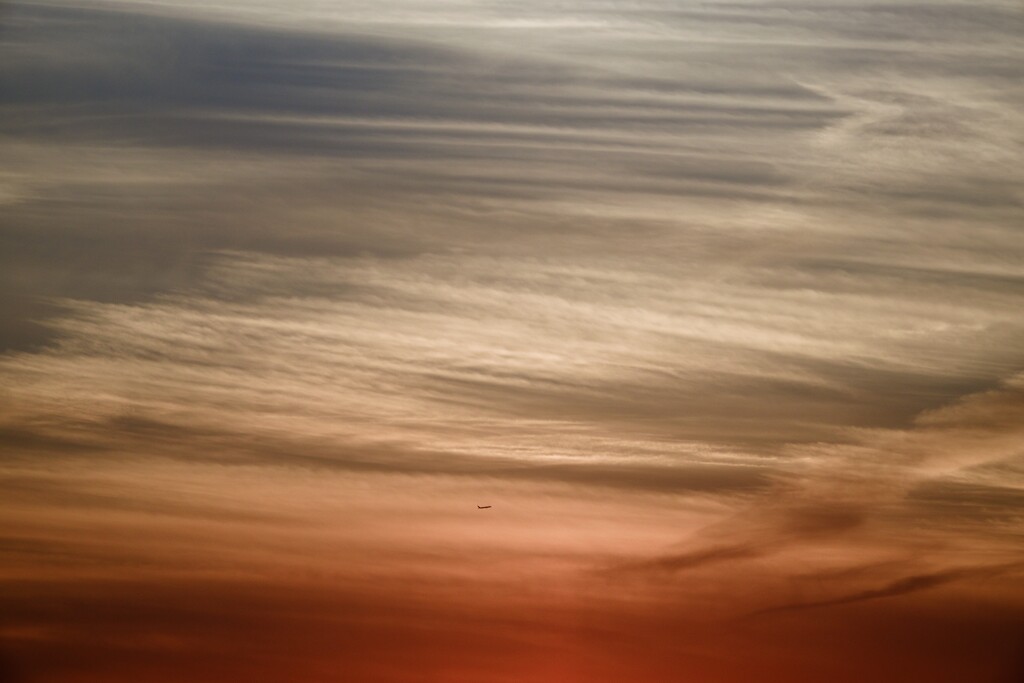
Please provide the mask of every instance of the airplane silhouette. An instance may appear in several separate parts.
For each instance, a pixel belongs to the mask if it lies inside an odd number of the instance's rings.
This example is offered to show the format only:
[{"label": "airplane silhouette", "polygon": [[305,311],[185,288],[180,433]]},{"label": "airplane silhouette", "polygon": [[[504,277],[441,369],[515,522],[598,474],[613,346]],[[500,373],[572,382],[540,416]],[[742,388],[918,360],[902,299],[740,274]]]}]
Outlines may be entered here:
[{"label": "airplane silhouette", "polygon": [[479,506],[478,504],[477,509],[488,509],[492,507],[491,505],[481,506]]}]

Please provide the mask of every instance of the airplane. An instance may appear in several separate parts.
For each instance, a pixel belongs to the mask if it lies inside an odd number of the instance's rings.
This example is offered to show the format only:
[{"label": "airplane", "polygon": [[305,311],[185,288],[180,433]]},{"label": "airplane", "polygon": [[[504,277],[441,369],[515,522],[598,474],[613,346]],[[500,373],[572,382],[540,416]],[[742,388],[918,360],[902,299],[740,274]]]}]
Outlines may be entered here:
[{"label": "airplane", "polygon": [[491,505],[481,506],[479,506],[478,504],[477,509],[488,509],[492,507]]}]

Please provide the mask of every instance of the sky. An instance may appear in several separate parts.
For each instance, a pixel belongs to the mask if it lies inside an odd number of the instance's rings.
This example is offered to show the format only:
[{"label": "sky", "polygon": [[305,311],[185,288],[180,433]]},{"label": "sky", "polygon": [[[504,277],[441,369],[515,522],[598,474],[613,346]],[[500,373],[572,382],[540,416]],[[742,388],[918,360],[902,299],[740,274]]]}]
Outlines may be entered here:
[{"label": "sky", "polygon": [[735,0],[391,0],[375,3],[346,0],[16,0],[0,4],[0,683],[863,683],[1017,683],[1024,675],[1024,13],[1017,0]]}]

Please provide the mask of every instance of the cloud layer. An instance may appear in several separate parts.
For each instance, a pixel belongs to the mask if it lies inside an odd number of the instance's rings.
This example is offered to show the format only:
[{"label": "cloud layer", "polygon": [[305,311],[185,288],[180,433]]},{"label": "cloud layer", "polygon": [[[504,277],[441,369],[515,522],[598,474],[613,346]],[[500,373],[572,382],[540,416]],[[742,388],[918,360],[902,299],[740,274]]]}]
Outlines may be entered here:
[{"label": "cloud layer", "polygon": [[1020,43],[1023,15],[1013,3],[676,2],[432,3],[123,2],[15,2],[0,7],[0,516],[0,681],[338,681],[374,682],[851,681],[1006,681],[1021,673],[1024,368]]}]

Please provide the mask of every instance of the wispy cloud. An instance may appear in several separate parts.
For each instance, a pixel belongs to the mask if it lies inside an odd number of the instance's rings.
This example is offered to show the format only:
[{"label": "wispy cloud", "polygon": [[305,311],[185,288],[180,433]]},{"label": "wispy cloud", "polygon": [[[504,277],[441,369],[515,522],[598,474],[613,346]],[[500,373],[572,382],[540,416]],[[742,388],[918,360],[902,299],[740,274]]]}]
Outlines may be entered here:
[{"label": "wispy cloud", "polygon": [[937,587],[960,580],[997,576],[1001,574],[1020,571],[1024,565],[1018,564],[965,568],[905,577],[894,581],[882,587],[828,599],[777,606],[756,611],[750,616],[759,616],[841,605],[871,600],[901,596]]},{"label": "wispy cloud", "polygon": [[[884,670],[905,681],[997,680],[1011,673],[1023,598],[1017,584],[1022,501],[1022,205],[1019,8],[1003,1],[825,2],[390,2],[62,2],[9,2],[0,9],[0,488],[0,635],[15,666],[55,681],[85,680],[116,660],[131,681],[194,680],[337,680],[393,682],[764,680],[862,682]],[[895,629],[908,646],[896,654],[878,644]]]}]

